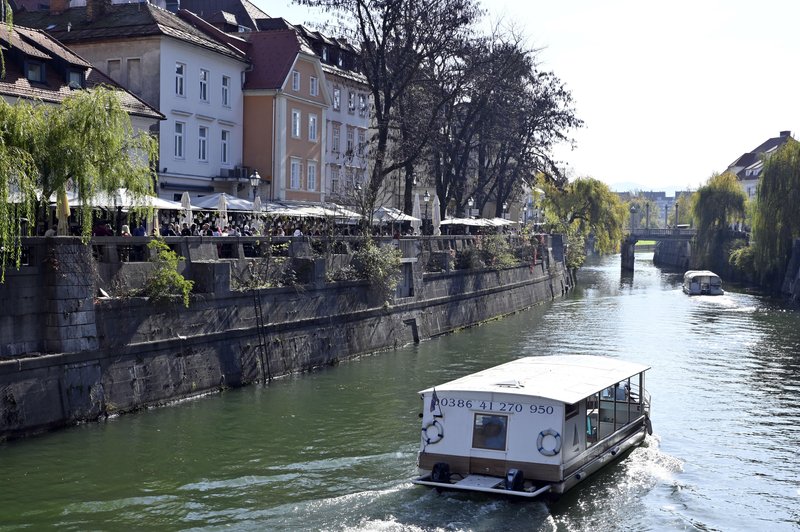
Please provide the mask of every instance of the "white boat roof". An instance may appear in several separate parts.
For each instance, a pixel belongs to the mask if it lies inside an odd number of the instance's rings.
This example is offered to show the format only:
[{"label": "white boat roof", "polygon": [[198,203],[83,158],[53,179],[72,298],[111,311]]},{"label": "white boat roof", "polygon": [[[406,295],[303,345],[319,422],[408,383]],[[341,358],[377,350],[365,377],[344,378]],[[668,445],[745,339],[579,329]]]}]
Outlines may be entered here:
[{"label": "white boat roof", "polygon": [[702,277],[720,277],[712,271],[706,270],[690,270],[685,273],[684,278]]},{"label": "white boat roof", "polygon": [[650,366],[607,357],[584,355],[560,355],[556,356],[536,356],[520,358],[507,363],[477,372],[422,391],[419,393],[431,393],[434,387],[438,393],[449,391],[468,391],[522,395],[549,399],[569,404],[573,404],[593,394],[641,372],[648,370]]}]

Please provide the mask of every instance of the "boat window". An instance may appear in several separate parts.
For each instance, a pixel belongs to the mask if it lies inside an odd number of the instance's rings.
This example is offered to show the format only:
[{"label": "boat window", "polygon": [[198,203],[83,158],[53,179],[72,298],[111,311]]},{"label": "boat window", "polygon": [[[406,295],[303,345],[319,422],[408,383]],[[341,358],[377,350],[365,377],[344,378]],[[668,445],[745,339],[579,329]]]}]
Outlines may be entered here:
[{"label": "boat window", "polygon": [[579,405],[577,402],[576,404],[566,405],[565,412],[565,420],[567,420],[575,416],[579,413]]},{"label": "boat window", "polygon": [[599,411],[600,397],[599,393],[591,396],[586,399],[586,447],[588,448],[595,444],[598,440]]},{"label": "boat window", "polygon": [[474,421],[472,446],[476,448],[505,451],[506,447],[507,427],[508,417],[501,415],[475,414]]}]

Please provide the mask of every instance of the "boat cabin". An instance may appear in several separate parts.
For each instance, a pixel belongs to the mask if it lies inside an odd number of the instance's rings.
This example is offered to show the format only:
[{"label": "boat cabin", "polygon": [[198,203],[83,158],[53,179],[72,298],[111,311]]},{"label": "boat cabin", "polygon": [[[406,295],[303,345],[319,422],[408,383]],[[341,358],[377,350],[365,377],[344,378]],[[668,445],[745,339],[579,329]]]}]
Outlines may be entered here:
[{"label": "boat cabin", "polygon": [[577,355],[526,357],[421,391],[423,407],[420,449],[418,460],[420,475],[413,483],[449,489],[459,489],[533,497],[546,493],[562,493],[609,461],[643,440],[649,425],[649,397],[645,390],[645,373],[649,366],[605,357]]},{"label": "boat cabin", "polygon": [[713,272],[706,270],[689,270],[684,274],[683,291],[689,295],[723,295],[722,283],[720,277]]}]

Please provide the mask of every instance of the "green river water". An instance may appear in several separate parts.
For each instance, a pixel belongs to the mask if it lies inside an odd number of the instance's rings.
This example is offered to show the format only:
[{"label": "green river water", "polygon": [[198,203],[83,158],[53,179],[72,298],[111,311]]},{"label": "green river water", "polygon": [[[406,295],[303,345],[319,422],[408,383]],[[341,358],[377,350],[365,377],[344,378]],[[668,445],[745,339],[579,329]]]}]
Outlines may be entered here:
[{"label": "green river water", "polygon": [[[732,289],[724,297],[687,297],[680,291],[680,275],[655,269],[651,255],[638,255],[633,277],[620,276],[619,256],[600,259],[580,270],[578,288],[566,298],[461,332],[346,363],[311,374],[250,387],[0,445],[0,530],[374,530],[378,531],[467,530],[800,530],[800,313],[775,302]],[[418,390],[519,356],[592,353],[649,363],[648,386],[652,395],[654,435],[625,459],[593,477],[555,503],[523,502],[462,493],[442,493],[412,485],[420,427]]]}]

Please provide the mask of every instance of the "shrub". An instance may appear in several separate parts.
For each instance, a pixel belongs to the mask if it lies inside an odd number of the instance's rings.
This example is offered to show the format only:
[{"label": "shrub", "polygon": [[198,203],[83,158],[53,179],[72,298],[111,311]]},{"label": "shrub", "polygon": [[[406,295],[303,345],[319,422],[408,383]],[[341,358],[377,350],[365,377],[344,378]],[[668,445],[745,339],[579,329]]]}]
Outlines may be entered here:
[{"label": "shrub", "polygon": [[353,266],[358,277],[367,280],[379,296],[385,300],[390,299],[395,291],[400,279],[401,251],[396,246],[377,246],[371,239],[366,241],[354,255]]},{"label": "shrub", "polygon": [[178,263],[184,259],[171,250],[163,240],[155,238],[147,245],[151,252],[151,261],[155,266],[154,271],[148,276],[142,293],[155,303],[170,301],[176,295],[182,295],[184,307],[189,307],[189,295],[195,282],[186,279],[177,271]]}]

